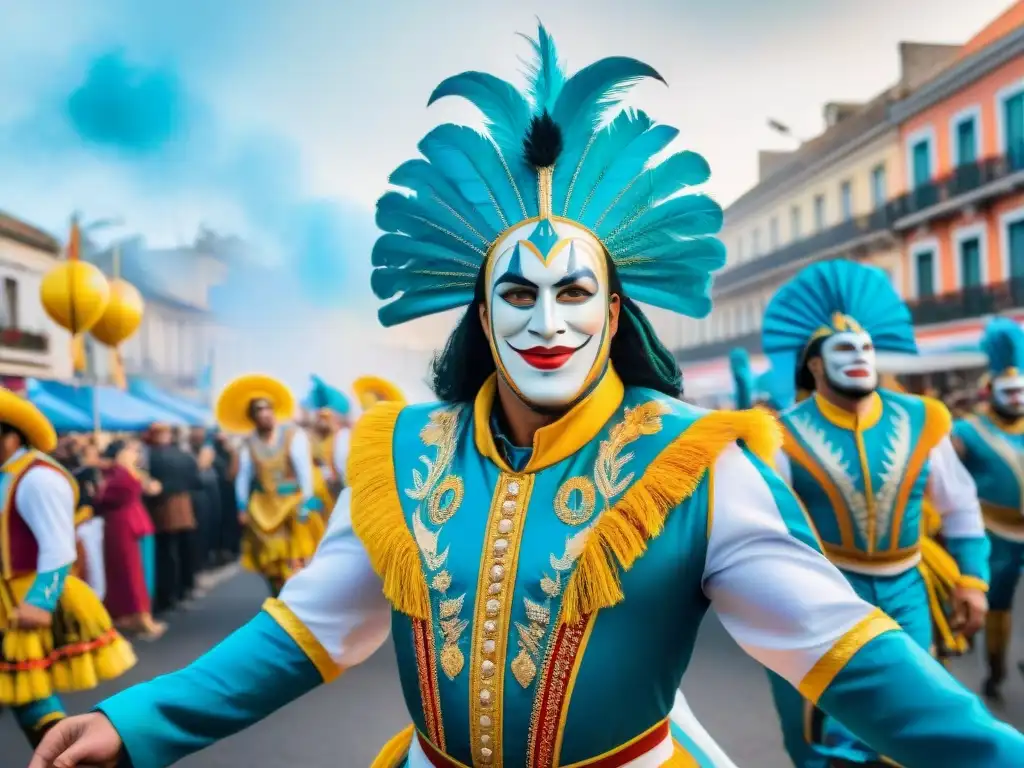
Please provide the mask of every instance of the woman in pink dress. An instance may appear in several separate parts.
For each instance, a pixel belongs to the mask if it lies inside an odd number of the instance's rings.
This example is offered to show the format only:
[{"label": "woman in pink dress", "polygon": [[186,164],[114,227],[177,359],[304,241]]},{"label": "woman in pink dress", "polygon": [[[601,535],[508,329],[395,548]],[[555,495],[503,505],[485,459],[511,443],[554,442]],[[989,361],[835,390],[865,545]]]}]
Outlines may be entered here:
[{"label": "woman in pink dress", "polygon": [[152,619],[150,597],[145,573],[143,548],[146,540],[154,534],[153,524],[143,503],[143,495],[154,495],[160,492],[159,483],[143,476],[138,472],[139,454],[138,445],[133,441],[116,440],[109,445],[105,453],[104,483],[96,498],[97,511],[105,520],[104,550],[107,575],[106,607],[118,628],[146,640],[156,640],[166,631],[167,626]]}]

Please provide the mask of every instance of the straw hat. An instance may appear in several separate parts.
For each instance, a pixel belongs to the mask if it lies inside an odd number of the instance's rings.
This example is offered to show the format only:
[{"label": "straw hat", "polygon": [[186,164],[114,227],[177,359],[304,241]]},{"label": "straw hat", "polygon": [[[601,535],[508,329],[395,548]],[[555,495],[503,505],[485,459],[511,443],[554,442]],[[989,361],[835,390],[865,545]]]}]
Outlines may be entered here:
[{"label": "straw hat", "polygon": [[0,421],[16,428],[25,436],[31,447],[45,453],[51,453],[57,446],[57,435],[53,426],[40,410],[27,399],[8,389],[0,387]]},{"label": "straw hat", "polygon": [[238,433],[248,433],[255,427],[249,413],[250,404],[256,399],[265,399],[270,403],[276,418],[281,421],[289,420],[295,415],[296,405],[294,396],[285,384],[269,376],[261,374],[250,374],[236,378],[225,386],[218,399],[215,408],[216,421],[223,430]]}]

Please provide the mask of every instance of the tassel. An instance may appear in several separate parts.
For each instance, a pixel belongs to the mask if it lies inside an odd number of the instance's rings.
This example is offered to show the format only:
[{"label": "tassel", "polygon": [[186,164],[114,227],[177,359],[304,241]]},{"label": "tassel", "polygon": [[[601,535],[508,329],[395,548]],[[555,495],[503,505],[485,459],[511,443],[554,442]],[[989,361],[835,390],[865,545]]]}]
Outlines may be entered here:
[{"label": "tassel", "polygon": [[408,755],[414,736],[414,727],[410,725],[397,734],[385,744],[369,768],[400,768]]},{"label": "tassel", "polygon": [[353,431],[347,473],[352,487],[351,516],[353,530],[366,549],[373,568],[382,579],[384,594],[396,610],[413,618],[427,619],[430,615],[429,594],[418,547],[405,518],[394,475],[394,458],[392,452],[395,427],[403,405],[395,402],[381,402],[363,415]]},{"label": "tassel", "polygon": [[85,340],[84,336],[80,334],[75,334],[71,340],[71,353],[73,364],[74,373],[86,373],[88,368]]},{"label": "tassel", "polygon": [[752,410],[741,412],[712,412],[698,419],[648,465],[644,473],[614,506],[599,517],[587,538],[566,588],[562,611],[564,623],[571,626],[598,609],[613,606],[624,599],[619,572],[628,571],[645,550],[649,541],[661,534],[668,513],[691,495],[724,449],[740,439],[757,456],[768,463],[782,446],[782,433],[775,419],[764,411]]}]

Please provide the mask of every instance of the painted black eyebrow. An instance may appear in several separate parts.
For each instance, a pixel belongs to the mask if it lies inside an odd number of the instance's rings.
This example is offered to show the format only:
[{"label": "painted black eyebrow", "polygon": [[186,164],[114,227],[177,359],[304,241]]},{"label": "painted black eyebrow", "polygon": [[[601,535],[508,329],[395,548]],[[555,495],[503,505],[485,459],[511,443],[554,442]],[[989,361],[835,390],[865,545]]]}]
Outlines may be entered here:
[{"label": "painted black eyebrow", "polygon": [[589,278],[597,283],[597,277],[590,268],[585,267],[565,276],[554,284],[554,288],[561,288],[575,283],[583,279]]},{"label": "painted black eyebrow", "polygon": [[509,283],[529,288],[537,288],[536,284],[528,280],[521,275],[513,272],[506,272],[496,280],[493,283],[494,286],[505,283]]}]

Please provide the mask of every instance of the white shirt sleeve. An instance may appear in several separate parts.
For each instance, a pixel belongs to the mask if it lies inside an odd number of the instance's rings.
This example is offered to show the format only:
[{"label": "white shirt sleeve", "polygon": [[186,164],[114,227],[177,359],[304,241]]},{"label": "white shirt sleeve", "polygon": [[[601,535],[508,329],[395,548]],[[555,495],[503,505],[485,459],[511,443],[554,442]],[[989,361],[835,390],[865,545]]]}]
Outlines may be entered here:
[{"label": "white shirt sleeve", "polygon": [[971,475],[961,462],[948,435],[932,449],[929,459],[930,468],[928,481],[931,497],[936,510],[942,518],[942,532],[948,538],[977,538],[985,535],[976,485]]},{"label": "white shirt sleeve", "polygon": [[77,557],[76,543],[74,490],[67,479],[55,468],[37,466],[28,470],[21,478],[15,491],[15,503],[19,513],[35,537],[39,552],[36,566],[39,572],[50,572],[74,563]]},{"label": "white shirt sleeve", "polygon": [[239,447],[238,458],[238,469],[235,480],[236,505],[239,510],[247,510],[253,480],[254,468],[249,446],[244,444]]},{"label": "white shirt sleeve", "polygon": [[351,491],[346,487],[340,496],[329,521],[327,532],[310,564],[287,582],[280,598],[314,635],[339,666],[350,667],[363,662],[385,642],[390,630],[391,608],[383,593],[380,579],[373,570],[363,546],[352,530],[350,508]]},{"label": "white shirt sleeve", "polygon": [[784,451],[780,449],[775,456],[775,468],[778,474],[786,481],[787,485],[792,485],[792,474],[791,463],[789,457]]},{"label": "white shirt sleeve", "polygon": [[[791,535],[772,490],[755,466],[736,445],[725,450],[715,464],[711,525],[704,574],[704,589],[726,630],[749,655],[797,687],[817,661],[875,608],[858,597],[842,575],[824,556]],[[793,499],[794,511],[802,512]]]},{"label": "white shirt sleeve", "polygon": [[314,497],[314,490],[311,447],[307,433],[299,428],[293,435],[290,446],[290,457],[303,498],[308,499]]},{"label": "white shirt sleeve", "polygon": [[334,469],[338,478],[345,481],[350,442],[350,429],[344,428],[337,432],[334,439],[333,452],[333,459]]}]

